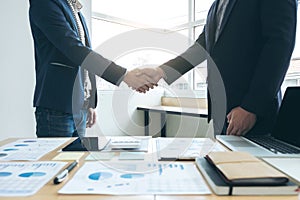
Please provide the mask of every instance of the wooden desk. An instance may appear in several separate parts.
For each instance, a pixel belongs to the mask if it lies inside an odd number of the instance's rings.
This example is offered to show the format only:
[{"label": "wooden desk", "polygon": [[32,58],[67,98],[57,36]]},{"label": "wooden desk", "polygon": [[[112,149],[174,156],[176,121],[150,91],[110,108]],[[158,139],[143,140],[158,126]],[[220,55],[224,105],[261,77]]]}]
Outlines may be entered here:
[{"label": "wooden desk", "polygon": [[[96,195],[70,195],[60,194],[56,193],[65,185],[68,180],[70,180],[83,164],[85,162],[85,158],[89,155],[89,152],[85,152],[85,155],[81,157],[79,161],[79,165],[72,170],[69,174],[67,179],[63,182],[57,185],[53,184],[53,180],[49,181],[43,188],[38,191],[35,195],[26,197],[1,197],[0,195],[0,200],[103,200],[139,200],[143,199],[148,200],[154,200],[154,196],[152,195],[130,196]],[[70,140],[60,147],[54,150],[48,154],[42,157],[39,161],[50,161],[57,155],[59,150],[63,147],[75,140],[77,138],[70,138]],[[14,141],[18,139],[9,139],[2,141],[0,141],[0,146]],[[69,165],[73,161],[67,161]]]},{"label": "wooden desk", "polygon": [[[26,197],[0,197],[0,200],[84,200],[130,200],[142,200],[140,199],[147,200],[298,200],[298,196],[217,196],[213,194],[200,196],[198,195],[145,195],[123,196],[101,195],[66,195],[58,194],[57,191],[60,190],[67,181],[72,178],[78,169],[82,166],[85,161],[85,157],[90,153],[86,152],[84,156],[79,160],[79,167],[77,167],[71,171],[67,180],[60,184],[56,185],[52,184],[52,180],[45,185],[42,189],[38,191],[35,195]],[[62,148],[62,146],[44,156],[41,160],[45,161],[49,161],[53,159],[58,153],[57,151]],[[12,142],[17,139],[8,139],[0,142],[0,146]],[[74,140],[72,139],[63,146],[64,146]],[[153,149],[149,150],[152,151]]]},{"label": "wooden desk", "polygon": [[206,118],[208,117],[207,109],[203,109],[186,107],[163,106],[138,106],[137,109],[138,110],[144,111],[144,120],[145,132],[145,136],[149,136],[149,113],[152,112],[160,113],[161,115],[161,137],[166,137],[166,126],[167,114],[178,115],[195,117]]}]

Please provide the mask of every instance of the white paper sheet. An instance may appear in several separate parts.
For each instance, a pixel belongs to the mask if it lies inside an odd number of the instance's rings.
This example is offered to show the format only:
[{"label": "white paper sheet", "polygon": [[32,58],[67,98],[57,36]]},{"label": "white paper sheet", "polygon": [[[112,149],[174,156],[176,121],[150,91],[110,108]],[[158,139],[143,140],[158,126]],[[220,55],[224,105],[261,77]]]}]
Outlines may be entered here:
[{"label": "white paper sheet", "polygon": [[286,174],[294,180],[300,185],[300,158],[285,158],[281,157],[283,158],[263,158],[263,160],[267,162],[279,170]]},{"label": "white paper sheet", "polygon": [[39,159],[46,154],[55,149],[69,140],[71,139],[69,138],[35,138],[33,139],[20,139],[14,142],[5,145],[0,147],[0,161],[21,160],[19,161],[24,160],[35,161]]},{"label": "white paper sheet", "polygon": [[138,163],[125,163],[121,162],[113,163],[89,162],[83,165],[75,175],[59,192],[62,194],[99,194],[122,195],[160,194],[209,194],[211,193],[196,166],[192,163],[174,163],[169,162],[151,163],[142,162]]},{"label": "white paper sheet", "polygon": [[59,172],[66,163],[67,162],[52,162],[44,161],[42,162],[10,162],[0,163],[0,196],[27,196],[35,194],[42,187]]},{"label": "white paper sheet", "polygon": [[156,149],[158,157],[158,159],[162,160],[167,159],[179,159],[186,160],[195,159],[196,157],[200,157],[204,156],[210,152],[213,151],[224,151],[226,150],[223,146],[216,142],[208,138],[179,138],[173,137],[175,138],[156,138]]},{"label": "white paper sheet", "polygon": [[[136,139],[140,140],[141,144],[142,145],[138,148],[130,149],[113,149],[110,144],[110,143],[102,150],[103,152],[107,151],[112,152],[120,152],[124,151],[129,152],[127,151],[136,152],[148,152],[149,144],[149,140],[152,138],[149,136],[137,136],[132,139]],[[111,141],[125,141],[130,139],[131,138],[133,137],[129,136],[116,136],[108,137],[110,136],[106,137]]]},{"label": "white paper sheet", "polygon": [[84,159],[87,161],[97,161],[102,160],[102,161],[106,160],[107,161],[112,159],[116,154],[116,152],[90,152],[90,154]]}]

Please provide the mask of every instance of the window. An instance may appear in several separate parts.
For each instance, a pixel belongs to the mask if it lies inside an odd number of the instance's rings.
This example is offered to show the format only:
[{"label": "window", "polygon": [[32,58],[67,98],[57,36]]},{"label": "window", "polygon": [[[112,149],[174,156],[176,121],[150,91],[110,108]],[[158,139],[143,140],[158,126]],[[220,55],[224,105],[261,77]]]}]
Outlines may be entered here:
[{"label": "window", "polygon": [[[207,13],[214,0],[131,0],[92,0],[92,42],[94,47],[100,46],[104,43],[127,32],[140,29],[159,28],[160,33],[168,36],[177,33],[186,37],[186,41],[188,46],[199,36],[203,29]],[[143,49],[136,49],[126,52],[114,59],[115,62],[129,69],[147,65],[158,65],[176,56],[175,52],[170,52],[155,48],[147,48]],[[171,90],[179,90],[182,96],[189,96],[184,92],[192,90],[199,97],[206,97],[206,61],[183,76],[170,86]],[[288,72],[282,86],[283,93],[286,87],[294,85],[300,85],[300,42],[296,45]],[[100,90],[110,90],[116,87],[102,79],[98,78],[97,83]],[[297,38],[300,38],[300,31],[297,31]],[[300,21],[300,15],[298,11],[298,21]]]},{"label": "window", "polygon": [[[300,30],[299,25],[297,25],[296,40],[296,44],[293,52],[292,57],[289,68],[286,75],[283,83],[281,89],[283,95],[285,91],[288,86],[300,86]],[[297,19],[298,23],[300,19],[300,10],[298,5]],[[298,3],[300,2],[299,0]]]},{"label": "window", "polygon": [[[292,57],[289,68],[286,75],[282,85],[281,88],[281,89],[283,95],[287,87],[292,86],[300,86],[300,57]],[[294,53],[293,56],[297,54],[295,53]]]},{"label": "window", "polygon": [[[127,0],[92,0],[92,42],[94,47],[99,47],[105,42],[124,33],[138,29],[159,28],[162,34],[170,35],[174,33],[180,34],[186,37],[187,48],[195,39],[195,34],[199,35],[203,28],[207,12],[213,0],[190,0],[186,1],[178,0]],[[136,49],[119,56],[115,62],[130,69],[150,64],[158,65],[176,56],[173,52],[162,51],[159,49]],[[200,65],[201,69],[196,69],[186,74],[171,85],[172,90],[207,90],[204,86],[206,81],[205,74],[205,65]],[[115,88],[113,85],[100,78],[97,80],[98,88],[102,90],[109,90]]]}]

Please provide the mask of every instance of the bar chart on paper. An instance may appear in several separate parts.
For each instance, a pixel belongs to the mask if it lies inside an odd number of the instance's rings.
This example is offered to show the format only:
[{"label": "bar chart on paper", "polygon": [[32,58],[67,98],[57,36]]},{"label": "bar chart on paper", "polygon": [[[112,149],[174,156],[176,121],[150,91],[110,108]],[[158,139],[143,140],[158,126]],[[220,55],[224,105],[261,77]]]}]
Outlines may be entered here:
[{"label": "bar chart on paper", "polygon": [[105,165],[98,162],[88,162],[83,165],[75,175],[59,192],[62,194],[101,194],[124,195],[149,194],[211,194],[203,179],[196,167],[193,163],[115,163],[105,163]]}]

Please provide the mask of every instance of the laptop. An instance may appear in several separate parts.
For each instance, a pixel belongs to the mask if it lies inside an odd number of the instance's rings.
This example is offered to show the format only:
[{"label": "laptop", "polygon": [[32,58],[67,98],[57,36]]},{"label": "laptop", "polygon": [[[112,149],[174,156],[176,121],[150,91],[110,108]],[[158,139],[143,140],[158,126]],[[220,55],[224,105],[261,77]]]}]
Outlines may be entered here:
[{"label": "laptop", "polygon": [[274,128],[272,132],[268,134],[259,136],[234,136],[218,135],[216,136],[217,140],[230,149],[234,151],[241,151],[248,152],[255,156],[260,157],[295,157],[300,158],[300,122],[299,118],[300,114],[300,87],[288,87],[284,95],[277,117]]}]

